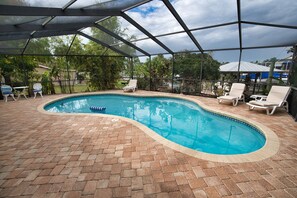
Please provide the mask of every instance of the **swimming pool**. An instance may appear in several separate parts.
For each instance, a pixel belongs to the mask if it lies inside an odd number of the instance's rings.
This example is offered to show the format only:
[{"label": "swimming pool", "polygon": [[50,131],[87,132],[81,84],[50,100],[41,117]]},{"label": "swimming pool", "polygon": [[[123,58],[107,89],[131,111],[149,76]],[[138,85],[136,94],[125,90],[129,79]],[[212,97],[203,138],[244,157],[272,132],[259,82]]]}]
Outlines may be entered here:
[{"label": "swimming pool", "polygon": [[[246,154],[257,150],[263,147],[266,141],[264,135],[254,127],[248,124],[238,120],[210,112],[201,108],[200,106],[193,102],[181,99],[166,97],[139,97],[119,95],[109,94],[101,94],[99,95],[86,95],[67,98],[59,100],[49,104],[44,107],[45,111],[60,113],[81,113],[108,114],[120,116],[132,119],[148,127],[163,137],[171,141],[191,149],[207,153],[223,155]],[[90,106],[105,107],[105,111],[94,111],[90,110]]]}]

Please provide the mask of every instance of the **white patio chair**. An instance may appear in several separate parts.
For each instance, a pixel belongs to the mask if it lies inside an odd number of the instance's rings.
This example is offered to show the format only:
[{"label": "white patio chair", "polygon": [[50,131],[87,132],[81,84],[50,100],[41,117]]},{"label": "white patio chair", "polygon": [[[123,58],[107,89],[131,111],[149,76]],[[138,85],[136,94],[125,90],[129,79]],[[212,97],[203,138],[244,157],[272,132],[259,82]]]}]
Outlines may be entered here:
[{"label": "white patio chair", "polygon": [[239,83],[233,83],[231,87],[231,88],[230,92],[223,96],[221,96],[217,98],[219,103],[221,103],[223,101],[231,101],[233,105],[233,106],[237,106],[239,100],[243,100],[243,102],[245,102],[244,95],[243,93],[245,89],[245,84]]},{"label": "white patio chair", "polygon": [[126,85],[123,89],[124,92],[131,91],[135,92],[135,91],[137,88],[137,80],[135,79],[130,79],[130,80],[127,86]]},{"label": "white patio chair", "polygon": [[42,91],[42,87],[41,83],[34,83],[33,86],[34,100],[36,98],[37,94],[38,92],[43,99]]},{"label": "white patio chair", "polygon": [[[291,89],[290,87],[284,86],[272,86],[270,91],[267,97],[260,100],[258,100],[250,101],[250,102],[246,104],[249,105],[249,110],[253,110],[255,108],[265,109],[268,116],[269,115],[273,115],[276,109],[279,108],[284,107],[288,112],[288,102],[286,101]],[[270,112],[268,111],[273,110]]]},{"label": "white patio chair", "polygon": [[16,100],[12,91],[12,87],[8,85],[2,85],[1,87],[1,91],[4,98],[3,98],[6,103],[8,99],[8,96],[11,96],[15,102]]}]

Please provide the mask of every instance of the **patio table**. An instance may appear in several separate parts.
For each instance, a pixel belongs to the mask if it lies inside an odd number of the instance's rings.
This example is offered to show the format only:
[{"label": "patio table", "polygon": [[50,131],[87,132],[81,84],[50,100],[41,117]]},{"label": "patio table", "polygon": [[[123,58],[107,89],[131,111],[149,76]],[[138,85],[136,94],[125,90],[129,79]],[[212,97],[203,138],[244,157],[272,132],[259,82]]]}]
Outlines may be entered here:
[{"label": "patio table", "polygon": [[22,94],[27,100],[26,93],[27,88],[28,90],[28,86],[20,86],[18,87],[13,87],[13,88],[16,92],[18,96],[17,99],[18,100]]}]

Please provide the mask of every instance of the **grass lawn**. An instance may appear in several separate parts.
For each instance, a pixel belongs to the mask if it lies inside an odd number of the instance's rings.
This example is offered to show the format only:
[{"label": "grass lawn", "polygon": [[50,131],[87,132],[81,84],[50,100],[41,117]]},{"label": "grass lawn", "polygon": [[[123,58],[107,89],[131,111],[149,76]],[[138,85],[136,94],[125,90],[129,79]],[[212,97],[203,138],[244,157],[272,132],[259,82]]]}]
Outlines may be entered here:
[{"label": "grass lawn", "polygon": [[[85,84],[78,84],[74,85],[74,91],[75,93],[86,92],[88,90],[88,86]],[[61,93],[61,89],[59,85],[56,85],[54,86],[56,94],[60,94]],[[68,86],[66,88],[68,91]]]}]

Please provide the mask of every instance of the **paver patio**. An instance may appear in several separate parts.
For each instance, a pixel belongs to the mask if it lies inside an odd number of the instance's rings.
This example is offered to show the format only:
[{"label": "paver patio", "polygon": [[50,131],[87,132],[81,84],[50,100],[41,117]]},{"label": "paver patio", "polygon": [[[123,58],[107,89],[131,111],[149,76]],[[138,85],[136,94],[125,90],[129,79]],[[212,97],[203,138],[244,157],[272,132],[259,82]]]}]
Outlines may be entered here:
[{"label": "paver patio", "polygon": [[[36,99],[21,99],[17,102],[9,101],[8,103],[0,102],[0,197],[7,197],[11,196],[22,197],[132,197],[244,197],[297,197],[297,123],[283,110],[277,110],[274,116],[267,116],[264,111],[249,111],[245,104],[240,103],[238,107],[223,104],[219,105],[216,99],[196,97],[207,105],[235,114],[248,117],[269,127],[277,134],[280,140],[280,148],[278,153],[272,157],[259,162],[243,163],[219,163],[198,159],[176,151],[157,142],[132,124],[119,119],[84,115],[67,115],[63,116],[42,114],[36,108],[41,104],[62,96],[56,95]],[[136,94],[148,93],[143,91],[137,91]]]}]

